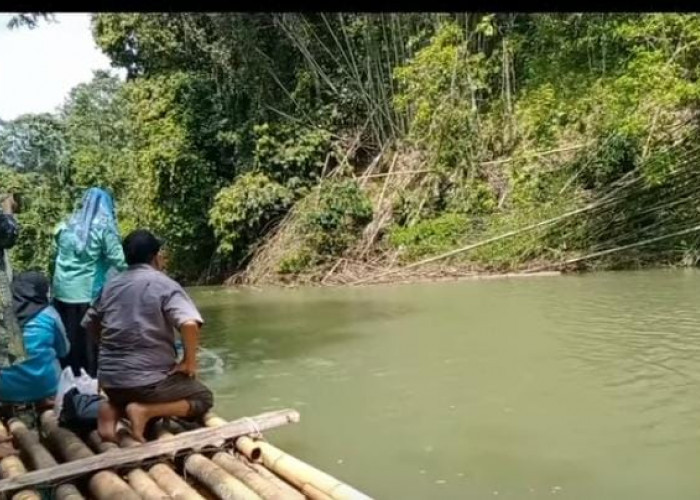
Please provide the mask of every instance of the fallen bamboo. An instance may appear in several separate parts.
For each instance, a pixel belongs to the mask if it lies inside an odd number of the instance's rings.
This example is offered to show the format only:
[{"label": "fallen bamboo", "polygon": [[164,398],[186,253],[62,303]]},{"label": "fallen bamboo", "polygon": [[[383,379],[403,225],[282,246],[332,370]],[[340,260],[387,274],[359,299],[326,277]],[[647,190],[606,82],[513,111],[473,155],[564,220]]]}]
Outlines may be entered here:
[{"label": "fallen bamboo", "polygon": [[549,265],[542,266],[524,271],[527,273],[534,273],[552,267],[561,267],[611,254],[622,251],[643,246],[664,240],[700,231],[700,225],[697,225],[690,228],[669,234],[660,236],[637,242],[601,251],[591,253],[580,257],[568,259],[558,263]]},{"label": "fallen bamboo", "polygon": [[[303,500],[304,496],[292,486],[261,465],[253,462],[243,461],[247,459],[241,454],[242,460],[226,453],[220,452],[213,456],[213,461],[241,480],[264,498],[274,499],[276,494],[267,484],[273,485],[283,495],[282,498],[293,500]],[[227,421],[212,412],[208,412],[204,418],[204,425],[211,427],[215,427],[227,424]],[[257,476],[266,481],[265,484],[252,475],[248,475],[246,471],[237,465],[238,464],[257,473]]]},{"label": "fallen bamboo", "polygon": [[[22,421],[18,419],[10,419],[9,424],[10,432],[19,446],[21,454],[24,459],[28,464],[30,468],[34,470],[56,466],[58,463],[51,453],[41,444],[38,434],[34,431],[30,431]],[[73,483],[63,483],[57,487],[53,494],[54,500],[84,500],[84,497]]]},{"label": "fallen bamboo", "polygon": [[335,500],[366,499],[371,498],[333,477],[288,454],[264,441],[256,441],[262,462],[265,466],[304,492],[304,485],[310,484],[312,491],[318,490]]},{"label": "fallen bamboo", "polygon": [[213,462],[248,486],[254,492],[266,500],[283,500],[293,498],[301,500],[305,497],[292,489],[292,491],[297,494],[291,498],[288,493],[280,489],[278,486],[259,474],[258,472],[230,454],[223,452],[218,452],[212,458]]},{"label": "fallen bamboo", "polygon": [[299,421],[299,414],[294,410],[280,410],[262,414],[252,418],[246,417],[216,428],[203,428],[194,430],[164,441],[149,442],[138,447],[116,450],[103,454],[69,462],[49,469],[30,472],[17,478],[5,479],[0,481],[0,492],[12,490],[37,483],[53,482],[68,478],[87,474],[120,466],[125,466],[162,456],[181,450],[207,446],[218,443],[223,439],[228,440],[260,430],[264,430]]},{"label": "fallen bamboo", "polygon": [[575,210],[567,212],[558,216],[520,228],[506,232],[496,236],[434,256],[413,263],[402,267],[392,269],[351,282],[350,285],[357,285],[409,270],[434,262],[438,261],[473,250],[480,247],[543,227],[545,227],[574,216],[608,204],[613,204],[618,200],[607,198],[594,202],[590,203],[585,206]]},{"label": "fallen bamboo", "polygon": [[[72,432],[59,426],[53,411],[50,410],[41,415],[41,424],[46,433],[47,440],[62,457],[65,461],[74,462],[96,458],[94,452]],[[140,500],[140,496],[124,481],[114,472],[107,470],[101,470],[90,478],[88,484],[90,492],[98,500]],[[20,480],[32,474],[40,474],[47,471],[40,470],[33,473],[29,473],[15,479]],[[46,470],[53,470],[69,464],[63,464]]]}]

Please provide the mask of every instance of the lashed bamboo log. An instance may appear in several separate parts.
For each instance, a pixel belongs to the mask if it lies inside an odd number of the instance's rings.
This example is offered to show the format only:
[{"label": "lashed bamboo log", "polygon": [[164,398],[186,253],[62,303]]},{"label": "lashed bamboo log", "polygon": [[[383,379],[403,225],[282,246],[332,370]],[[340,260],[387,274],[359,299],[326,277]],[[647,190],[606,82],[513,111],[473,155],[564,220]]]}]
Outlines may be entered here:
[{"label": "lashed bamboo log", "polygon": [[230,454],[223,452],[218,452],[212,458],[213,462],[248,486],[253,491],[266,500],[282,500],[294,498],[296,500],[303,500],[304,496],[295,491],[290,489],[294,496],[290,496],[289,493],[282,491],[278,486],[259,474],[258,472]]},{"label": "lashed bamboo log", "polygon": [[[185,471],[196,478],[219,498],[223,500],[260,500],[259,496],[244,483],[238,479],[232,476],[225,470],[206,457],[199,453],[193,453],[186,458],[184,464]],[[158,439],[163,440],[172,439],[176,435],[164,429],[162,425],[157,428]]]},{"label": "lashed bamboo log", "polygon": [[[285,498],[301,500],[305,497],[290,484],[260,464],[247,461],[245,464],[254,470],[265,479],[274,484],[285,494]],[[246,458],[241,455],[241,460],[247,460]]]},{"label": "lashed bamboo log", "polygon": [[[178,500],[205,500],[200,494],[181,477],[177,474],[169,464],[163,463],[157,463],[144,471],[160,490],[162,491],[165,498],[172,498]],[[121,429],[118,433],[118,439],[119,447],[126,448],[139,447],[141,443],[133,439],[125,429]],[[133,488],[132,480],[140,479],[138,474],[134,477],[126,476]]]},{"label": "lashed bamboo log", "polygon": [[171,466],[165,463],[159,463],[152,466],[148,471],[148,473],[163,491],[164,491],[172,498],[176,500],[206,500],[200,494],[174,471]]},{"label": "lashed bamboo log", "polygon": [[[41,415],[41,424],[46,433],[47,439],[61,456],[67,461],[72,461],[94,457],[94,452],[73,433],[66,429],[59,427],[57,420],[51,409]],[[89,481],[90,492],[99,500],[140,500],[140,496],[124,481],[112,471],[102,470],[91,477]]]},{"label": "lashed bamboo log", "polygon": [[[57,465],[57,461],[41,443],[38,434],[34,431],[30,431],[22,421],[18,419],[10,419],[9,424],[10,432],[16,441],[20,449],[22,455],[32,470],[51,467]],[[73,483],[65,483],[58,486],[53,493],[56,500],[84,500],[84,497]]]},{"label": "lashed bamboo log", "polygon": [[[305,497],[296,490],[288,483],[268,470],[263,466],[259,464],[251,462],[245,463],[239,460],[241,464],[255,471],[260,476],[268,482],[274,485],[290,500],[301,500]],[[204,424],[208,427],[218,427],[227,423],[225,419],[222,418],[210,411],[204,417]],[[225,463],[232,463],[223,458],[223,463],[218,463],[223,467]],[[262,492],[262,488],[258,492],[264,498],[268,498]],[[245,482],[244,477],[246,477],[242,475],[237,477]],[[228,471],[235,475],[233,468]],[[253,440],[249,441],[255,446]],[[218,453],[214,458],[219,455]]]},{"label": "lashed bamboo log", "polygon": [[261,500],[261,497],[254,492],[238,479],[229,474],[222,468],[199,453],[194,453],[185,459],[185,469],[205,485],[222,500]]},{"label": "lashed bamboo log", "polygon": [[282,477],[304,492],[304,486],[308,484],[312,487],[308,490],[314,493],[318,490],[336,500],[354,500],[361,499],[366,500],[371,498],[348,485],[325,473],[263,441],[257,441],[256,445],[263,463],[266,467]]},{"label": "lashed bamboo log", "polygon": [[[9,455],[0,460],[0,477],[5,478],[16,477],[25,473],[26,473],[26,469],[20,458],[16,455]],[[34,489],[25,489],[16,493],[12,496],[12,500],[41,500],[41,496],[39,492]]]},{"label": "lashed bamboo log", "polygon": [[139,494],[142,499],[147,500],[162,500],[170,497],[158,486],[151,476],[142,469],[138,468],[130,471],[126,474],[127,481],[132,488]]}]

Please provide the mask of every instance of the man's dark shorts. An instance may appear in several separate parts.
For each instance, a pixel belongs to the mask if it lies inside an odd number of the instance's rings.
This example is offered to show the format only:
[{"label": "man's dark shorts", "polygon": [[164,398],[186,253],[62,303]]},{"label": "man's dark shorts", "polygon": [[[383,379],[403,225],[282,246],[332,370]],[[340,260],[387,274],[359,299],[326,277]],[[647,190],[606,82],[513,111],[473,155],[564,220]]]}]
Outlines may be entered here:
[{"label": "man's dark shorts", "polygon": [[202,417],[213,405],[213,396],[210,390],[200,382],[182,373],[178,372],[155,384],[131,388],[103,388],[110,402],[121,410],[130,403],[141,403],[145,404],[174,402],[183,399],[188,401],[190,408],[188,417],[194,419]]}]

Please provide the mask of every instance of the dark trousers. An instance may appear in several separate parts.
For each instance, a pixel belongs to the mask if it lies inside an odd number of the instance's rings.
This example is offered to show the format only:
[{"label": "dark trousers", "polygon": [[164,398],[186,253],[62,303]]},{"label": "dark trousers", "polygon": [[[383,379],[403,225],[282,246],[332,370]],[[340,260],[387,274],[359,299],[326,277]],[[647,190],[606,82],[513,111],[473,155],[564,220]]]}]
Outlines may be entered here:
[{"label": "dark trousers", "polygon": [[89,306],[88,302],[76,304],[70,303],[65,303],[59,300],[55,299],[53,305],[59,314],[65,327],[67,336],[70,343],[70,350],[67,356],[61,359],[60,362],[62,368],[70,366],[76,376],[80,376],[80,368],[84,368],[87,373],[94,379],[97,375],[97,346],[94,339],[86,331],[80,324]]}]

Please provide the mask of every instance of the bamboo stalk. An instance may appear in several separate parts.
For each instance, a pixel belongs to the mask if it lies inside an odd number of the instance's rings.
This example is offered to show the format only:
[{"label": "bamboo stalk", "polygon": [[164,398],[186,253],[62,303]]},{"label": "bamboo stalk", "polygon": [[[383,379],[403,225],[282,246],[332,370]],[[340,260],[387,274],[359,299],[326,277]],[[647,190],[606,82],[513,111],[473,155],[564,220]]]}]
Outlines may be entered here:
[{"label": "bamboo stalk", "polygon": [[[211,460],[199,453],[195,453],[190,455],[186,458],[184,463],[185,471],[195,477],[219,498],[223,500],[260,500],[259,496],[244,483],[237,478],[231,475],[224,469]],[[172,439],[175,435],[160,426],[157,430],[158,434],[158,440]]]},{"label": "bamboo stalk", "polygon": [[314,492],[318,490],[335,500],[368,499],[371,498],[337,479],[282,451],[266,442],[257,441],[256,445],[259,450],[262,461],[265,466],[304,492],[303,487],[308,484],[312,487],[309,491]]},{"label": "bamboo stalk", "polygon": [[152,477],[141,468],[129,471],[126,476],[128,484],[145,500],[162,500],[170,497],[166,494],[152,478]]},{"label": "bamboo stalk", "polygon": [[249,488],[243,482],[227,473],[224,469],[202,455],[196,453],[189,456],[185,461],[185,469],[191,474],[204,484],[222,500],[261,500],[261,497]]},{"label": "bamboo stalk", "polygon": [[[95,453],[73,433],[66,429],[59,427],[57,420],[52,410],[50,410],[41,415],[41,423],[46,432],[46,439],[67,462],[92,457]],[[93,475],[89,481],[89,491],[99,500],[140,500],[140,496],[124,481],[112,471],[102,470]]]},{"label": "bamboo stalk", "polygon": [[[243,454],[238,462],[257,472],[259,476],[276,486],[283,494],[285,498],[292,500],[300,500],[304,497],[291,485],[276,475],[260,464],[242,460],[247,460]],[[215,427],[224,425],[228,422],[211,411],[204,415],[204,422],[207,427]],[[232,462],[220,457],[221,453],[214,456],[215,463],[218,457],[218,464],[224,468]],[[238,478],[246,482],[242,473]],[[262,491],[255,490],[265,498],[268,496],[262,495]],[[233,470],[229,470],[230,473],[237,475]],[[253,489],[252,483],[248,485]],[[237,468],[233,465],[232,469]],[[231,455],[222,454],[226,456]]]},{"label": "bamboo stalk", "polygon": [[303,499],[302,495],[295,492],[297,496],[291,498],[287,493],[282,491],[277,485],[272,483],[262,476],[256,471],[230,454],[222,452],[218,452],[212,457],[212,461],[230,474],[238,479],[262,498],[266,500],[283,500],[293,498]]},{"label": "bamboo stalk", "polygon": [[639,247],[660,241],[687,234],[700,231],[700,225],[697,225],[690,228],[665,235],[660,236],[629,244],[601,251],[591,253],[580,257],[568,259],[556,264],[540,266],[526,271],[526,273],[537,272],[552,267],[557,267],[564,266],[599,257],[625,250]]},{"label": "bamboo stalk", "polygon": [[[145,470],[139,469],[134,470],[143,470],[154,483],[162,492],[161,498],[172,498],[178,500],[204,500],[204,498],[179,475],[175,472],[170,464],[164,463],[158,463]],[[118,433],[118,439],[119,447],[126,448],[139,447],[141,443],[132,438],[129,434],[127,429],[121,429]],[[126,475],[129,482],[135,490],[137,488],[132,482],[140,482],[139,486],[144,486],[147,482],[139,472],[132,476]],[[137,490],[142,495],[144,494]]]},{"label": "bamboo stalk", "polygon": [[525,233],[538,228],[547,226],[568,218],[614,202],[610,197],[602,200],[588,204],[585,206],[575,210],[567,212],[558,216],[520,228],[462,247],[398,268],[390,269],[384,272],[354,281],[349,285],[357,285],[422,266],[426,264],[434,262],[467,252],[486,245],[492,243]]},{"label": "bamboo stalk", "polygon": [[166,492],[169,496],[175,500],[205,500],[203,496],[201,495],[173,470],[171,466],[165,463],[159,463],[152,466],[148,471],[148,473],[161,489]]},{"label": "bamboo stalk", "polygon": [[240,455],[240,461],[246,460],[245,464],[271,483],[275,485],[284,493],[285,497],[291,500],[297,499],[300,500],[304,498],[304,496],[290,484],[263,466],[262,464],[250,462],[242,455]]},{"label": "bamboo stalk", "polygon": [[[10,431],[18,444],[22,455],[32,470],[51,467],[57,465],[57,461],[40,442],[38,435],[35,431],[30,431],[22,421],[18,419],[11,419],[9,422]],[[79,491],[75,485],[71,483],[65,483],[58,486],[54,492],[55,500],[84,500],[84,496]]]},{"label": "bamboo stalk", "polygon": [[[15,477],[26,473],[26,469],[20,458],[16,455],[10,455],[0,460],[0,477],[5,478]],[[25,489],[16,493],[12,496],[12,500],[41,500],[41,495],[34,489]]]}]

